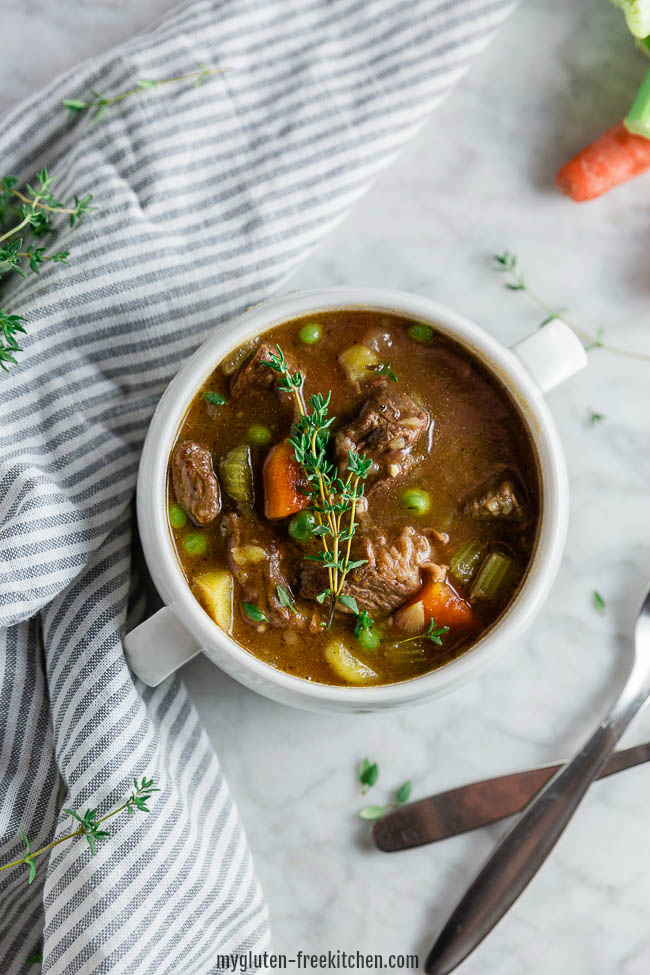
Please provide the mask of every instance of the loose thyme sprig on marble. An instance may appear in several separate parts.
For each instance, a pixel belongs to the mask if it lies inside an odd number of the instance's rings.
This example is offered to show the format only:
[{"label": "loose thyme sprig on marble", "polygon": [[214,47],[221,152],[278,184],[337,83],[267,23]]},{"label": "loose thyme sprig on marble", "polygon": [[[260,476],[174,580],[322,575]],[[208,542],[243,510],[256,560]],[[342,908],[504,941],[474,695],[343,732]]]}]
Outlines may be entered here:
[{"label": "loose thyme sprig on marble", "polygon": [[299,421],[294,425],[289,442],[293,448],[295,458],[305,474],[308,484],[307,492],[318,523],[313,532],[322,541],[322,552],[305,557],[320,564],[327,570],[329,586],[316,596],[319,603],[328,601],[329,609],[327,626],[331,625],[337,602],[344,599],[342,591],[346,576],[354,569],[367,563],[367,559],[351,560],[351,547],[357,525],[355,518],[356,507],[364,492],[364,483],[371,465],[371,459],[349,450],[345,481],[340,475],[337,467],[327,459],[327,451],[331,425],[335,418],[328,416],[331,391],[324,397],[320,392],[312,395],[306,408],[303,397],[304,378],[301,372],[291,373],[280,345],[264,364],[280,375],[277,388],[294,396],[299,412]]},{"label": "loose thyme sprig on marble", "polygon": [[63,842],[82,836],[86,838],[93,857],[96,852],[96,842],[110,836],[109,831],[100,828],[103,823],[125,810],[131,816],[135,811],[150,812],[146,804],[155,792],[162,791],[154,786],[154,779],[147,780],[146,775],[139,784],[137,778],[133,780],[134,790],[122,804],[102,817],[97,819],[98,809],[88,808],[83,815],[71,809],[62,810],[72,817],[80,824],[79,828],[65,835],[37,850],[32,851],[29,839],[21,828],[20,830],[26,849],[25,856],[0,866],[0,871],[24,865],[28,867],[28,884],[32,883],[36,875],[35,858]]},{"label": "loose thyme sprig on marble", "polygon": [[[360,818],[370,821],[377,820],[391,810],[408,801],[412,791],[412,782],[409,778],[400,787],[395,790],[395,800],[385,805],[373,804],[365,807],[359,813]],[[362,795],[377,783],[379,776],[379,768],[377,762],[370,762],[369,758],[364,758],[357,770],[357,778],[362,787]]]},{"label": "loose thyme sprig on marble", "polygon": [[[46,246],[36,246],[36,242],[55,230],[51,219],[57,215],[66,215],[72,228],[87,214],[94,211],[91,193],[81,197],[75,194],[73,206],[65,205],[54,195],[52,178],[45,167],[37,175],[37,187],[27,184],[25,193],[18,189],[18,179],[11,174],[0,179],[0,277],[13,271],[25,279],[30,271],[39,275],[42,265],[47,262],[66,264],[70,253],[67,249],[49,251]],[[16,362],[15,354],[22,351],[17,337],[26,332],[24,325],[26,320],[22,315],[8,313],[0,307],[0,368],[6,371]]]},{"label": "loose thyme sprig on marble", "polygon": [[125,100],[144,91],[154,89],[164,85],[179,84],[188,81],[194,81],[193,87],[200,87],[210,76],[224,72],[224,68],[209,68],[200,62],[195,62],[199,70],[183,75],[159,80],[153,79],[142,79],[137,81],[135,86],[113,96],[106,96],[92,89],[87,99],[66,99],[61,103],[74,115],[87,112],[93,113],[93,121],[99,121],[108,107]]},{"label": "loose thyme sprig on marble", "polygon": [[639,353],[611,345],[603,341],[604,328],[598,328],[595,337],[573,324],[566,318],[564,309],[554,309],[529,288],[524,275],[520,268],[517,257],[508,250],[499,255],[493,255],[494,269],[509,276],[505,286],[508,290],[524,292],[530,300],[543,312],[545,316],[539,325],[540,328],[557,319],[563,322],[582,340],[587,351],[600,348],[615,354],[650,362],[650,355]]}]

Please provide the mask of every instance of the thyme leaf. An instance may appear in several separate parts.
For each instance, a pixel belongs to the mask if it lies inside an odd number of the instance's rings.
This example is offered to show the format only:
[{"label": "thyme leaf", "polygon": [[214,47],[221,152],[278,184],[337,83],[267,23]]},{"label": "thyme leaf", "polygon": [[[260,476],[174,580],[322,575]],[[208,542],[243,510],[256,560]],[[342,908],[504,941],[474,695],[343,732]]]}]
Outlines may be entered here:
[{"label": "thyme leaf", "polygon": [[380,819],[386,812],[388,808],[387,806],[373,805],[369,805],[360,811],[359,815],[361,819],[370,821]]},{"label": "thyme leaf", "polygon": [[372,762],[366,757],[360,764],[358,771],[358,779],[362,786],[364,786],[364,792],[369,788],[376,784],[379,777],[379,768],[377,762]]},{"label": "thyme leaf", "polygon": [[203,394],[203,399],[212,405],[218,406],[225,405],[227,402],[226,398],[221,394],[217,392],[211,391],[205,391]]},{"label": "thyme leaf", "polygon": [[381,376],[385,376],[393,382],[398,382],[398,379],[395,373],[392,369],[391,364],[387,362],[366,366],[366,370],[372,371]]},{"label": "thyme leaf", "polygon": [[597,412],[591,412],[589,418],[589,425],[594,426],[606,420],[606,416],[604,414]]},{"label": "thyme leaf", "polygon": [[412,789],[412,784],[411,780],[407,780],[397,789],[396,794],[396,801],[401,804],[407,802],[410,797]]},{"label": "thyme leaf", "polygon": [[276,587],[277,598],[281,605],[289,609],[294,615],[299,615],[291,595],[287,588],[278,584]]},{"label": "thyme leaf", "polygon": [[268,618],[266,616],[258,607],[251,603],[243,602],[242,604],[242,608],[246,616],[254,622],[268,622]]},{"label": "thyme leaf", "polygon": [[600,593],[595,589],[592,594],[593,602],[596,609],[602,613],[606,612],[606,603],[604,599]]},{"label": "thyme leaf", "polygon": [[357,616],[359,615],[359,610],[357,602],[355,598],[351,596],[346,594],[342,594],[339,600],[341,604],[349,609]]}]

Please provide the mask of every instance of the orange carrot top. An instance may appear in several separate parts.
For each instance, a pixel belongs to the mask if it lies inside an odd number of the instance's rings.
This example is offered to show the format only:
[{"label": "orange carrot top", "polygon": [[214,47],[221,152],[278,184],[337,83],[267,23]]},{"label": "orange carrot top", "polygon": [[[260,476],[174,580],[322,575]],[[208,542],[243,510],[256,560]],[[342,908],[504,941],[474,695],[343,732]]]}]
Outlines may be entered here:
[{"label": "orange carrot top", "polygon": [[310,499],[304,492],[307,487],[307,482],[304,474],[294,455],[293,448],[288,441],[284,441],[270,448],[264,463],[263,472],[265,515],[270,519],[280,519],[300,511],[309,505]]}]

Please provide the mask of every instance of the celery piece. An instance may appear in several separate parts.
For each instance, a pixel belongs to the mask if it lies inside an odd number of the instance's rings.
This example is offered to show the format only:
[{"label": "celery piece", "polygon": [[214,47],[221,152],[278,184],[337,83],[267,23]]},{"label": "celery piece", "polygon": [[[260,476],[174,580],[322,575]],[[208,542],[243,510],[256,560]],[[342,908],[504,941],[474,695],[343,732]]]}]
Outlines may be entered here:
[{"label": "celery piece", "polygon": [[223,487],[227,494],[235,500],[248,505],[252,505],[254,501],[253,475],[251,463],[250,449],[248,445],[242,444],[229,452],[221,461],[219,470]]},{"label": "celery piece", "polygon": [[483,551],[481,546],[476,539],[471,539],[462,545],[452,553],[449,566],[449,571],[452,577],[459,582],[465,585],[469,584],[474,576],[481,560]]},{"label": "celery piece", "polygon": [[624,124],[630,132],[650,139],[650,70],[646,75],[641,85],[626,117]]},{"label": "celery piece", "polygon": [[423,646],[417,643],[410,641],[397,642],[386,645],[385,650],[385,655],[388,661],[394,666],[400,668],[423,666],[427,660],[426,652]]},{"label": "celery piece", "polygon": [[485,559],[473,584],[470,594],[471,598],[494,600],[503,596],[511,583],[514,575],[514,562],[511,557],[498,552],[493,552]]}]

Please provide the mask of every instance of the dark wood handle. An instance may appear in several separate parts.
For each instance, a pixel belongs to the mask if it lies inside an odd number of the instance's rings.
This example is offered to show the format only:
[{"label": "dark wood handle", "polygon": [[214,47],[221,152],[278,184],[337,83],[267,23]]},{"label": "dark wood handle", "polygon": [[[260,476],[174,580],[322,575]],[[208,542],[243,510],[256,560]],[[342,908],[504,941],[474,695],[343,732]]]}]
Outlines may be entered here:
[{"label": "dark wood handle", "polygon": [[[403,806],[374,823],[372,835],[376,845],[382,852],[394,852],[423,845],[489,824],[522,811],[533,796],[544,786],[564,763],[560,763],[484,780],[447,791]],[[650,760],[650,742],[613,753],[599,777],[599,779]]]}]

